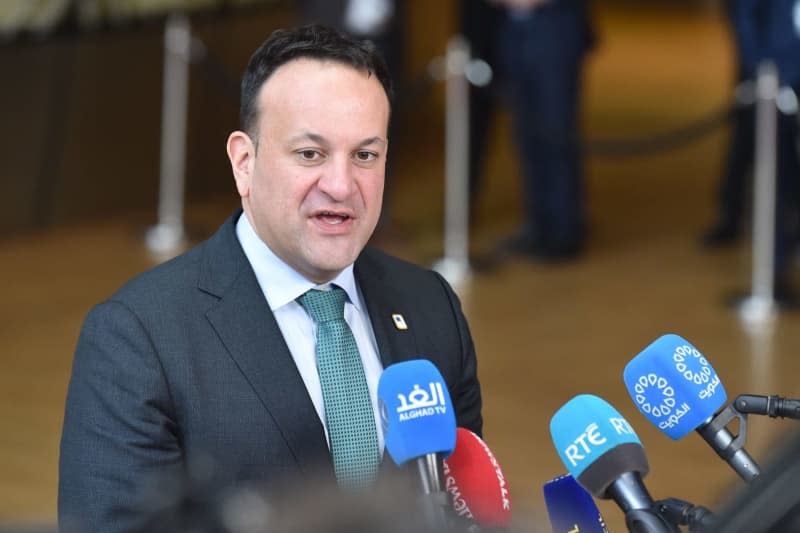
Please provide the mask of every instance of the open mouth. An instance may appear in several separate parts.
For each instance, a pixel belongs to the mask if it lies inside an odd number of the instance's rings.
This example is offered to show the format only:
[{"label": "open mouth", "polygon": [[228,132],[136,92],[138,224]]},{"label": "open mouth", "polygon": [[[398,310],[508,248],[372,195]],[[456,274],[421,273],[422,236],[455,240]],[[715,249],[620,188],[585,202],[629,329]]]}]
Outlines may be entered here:
[{"label": "open mouth", "polygon": [[316,215],[316,218],[327,224],[338,225],[348,221],[351,217],[345,214],[325,211],[320,213]]}]

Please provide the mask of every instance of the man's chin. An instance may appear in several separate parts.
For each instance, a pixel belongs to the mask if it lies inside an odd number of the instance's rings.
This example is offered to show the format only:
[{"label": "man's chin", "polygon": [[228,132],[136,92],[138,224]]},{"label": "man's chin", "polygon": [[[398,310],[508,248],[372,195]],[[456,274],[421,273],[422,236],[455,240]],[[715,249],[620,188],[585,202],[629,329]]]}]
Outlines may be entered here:
[{"label": "man's chin", "polygon": [[346,238],[336,237],[328,237],[308,239],[300,248],[306,266],[321,272],[333,272],[337,274],[354,262],[366,244],[365,240],[355,238],[351,235]]},{"label": "man's chin", "polygon": [[332,252],[327,254],[321,253],[317,254],[309,264],[309,269],[318,280],[329,281],[335,277],[347,267],[355,261],[357,254],[343,254],[338,249],[338,253]]}]

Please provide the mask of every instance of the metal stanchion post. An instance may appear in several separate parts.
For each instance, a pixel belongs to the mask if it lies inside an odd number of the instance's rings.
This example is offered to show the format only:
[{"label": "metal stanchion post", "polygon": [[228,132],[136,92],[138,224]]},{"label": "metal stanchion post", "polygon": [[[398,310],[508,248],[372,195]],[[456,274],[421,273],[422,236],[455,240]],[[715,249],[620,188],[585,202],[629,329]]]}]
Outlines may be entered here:
[{"label": "metal stanchion post", "polygon": [[185,157],[187,112],[188,106],[189,75],[192,42],[189,19],[184,13],[174,13],[167,18],[165,29],[162,110],[161,152],[158,221],[157,225],[149,229],[146,236],[146,245],[151,252],[160,255],[171,254],[177,251],[184,243],[186,237],[183,221]]},{"label": "metal stanchion post", "polygon": [[470,52],[469,45],[463,37],[458,35],[451,38],[448,44],[445,62],[446,85],[445,122],[446,131],[445,146],[445,206],[444,229],[444,257],[434,265],[434,269],[443,275],[450,283],[457,284],[470,272],[468,249],[469,199],[468,181],[469,161],[469,83],[466,77],[466,70],[470,61]]},{"label": "metal stanchion post", "polygon": [[776,161],[777,109],[776,102],[779,88],[777,67],[770,61],[766,61],[759,65],[756,92],[755,173],[753,212],[753,234],[752,289],[750,297],[745,300],[740,308],[740,316],[748,325],[757,326],[769,322],[775,311],[773,288],[774,276],[776,189]]}]

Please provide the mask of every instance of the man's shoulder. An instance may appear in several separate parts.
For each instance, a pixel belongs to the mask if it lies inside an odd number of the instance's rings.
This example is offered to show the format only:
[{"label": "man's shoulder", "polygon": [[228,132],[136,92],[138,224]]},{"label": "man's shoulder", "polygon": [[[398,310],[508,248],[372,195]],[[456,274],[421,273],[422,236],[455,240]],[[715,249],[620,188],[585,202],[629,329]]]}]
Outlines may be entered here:
[{"label": "man's shoulder", "polygon": [[423,301],[427,302],[436,301],[440,298],[448,302],[457,298],[448,282],[437,272],[429,268],[424,267],[373,248],[365,248],[357,260],[355,267],[355,275],[361,286],[374,290],[381,290],[390,289],[394,295],[413,301]]},{"label": "man's shoulder", "polygon": [[198,271],[206,241],[204,241],[175,257],[137,274],[125,283],[112,295],[111,299],[120,300],[125,300],[136,297],[137,295],[162,294],[173,291],[181,287],[196,285],[197,276],[193,274]]},{"label": "man's shoulder", "polygon": [[209,285],[207,280],[211,279],[219,283],[229,282],[223,274],[227,273],[231,279],[235,276],[243,254],[238,244],[233,227],[236,224],[229,219],[210,237],[177,256],[136,275],[119,288],[109,299],[125,302],[180,300],[181,295]]},{"label": "man's shoulder", "polygon": [[398,276],[429,280],[434,281],[441,279],[440,275],[434,271],[382,251],[371,247],[366,247],[361,253],[356,263],[356,268],[371,275],[394,276]]}]

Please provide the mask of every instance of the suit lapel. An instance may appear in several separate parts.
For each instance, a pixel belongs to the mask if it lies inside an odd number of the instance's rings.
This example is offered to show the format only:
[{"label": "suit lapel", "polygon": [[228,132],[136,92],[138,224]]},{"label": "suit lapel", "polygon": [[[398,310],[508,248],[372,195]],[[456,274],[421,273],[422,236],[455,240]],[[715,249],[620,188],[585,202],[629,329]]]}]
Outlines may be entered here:
[{"label": "suit lapel", "polygon": [[[355,265],[355,276],[365,301],[384,368],[394,363],[422,357],[418,350],[414,332],[413,310],[409,309],[406,300],[398,290],[385,275],[384,269],[367,253],[363,253]],[[408,329],[399,329],[393,315],[399,315],[406,324]]]},{"label": "suit lapel", "polygon": [[[415,328],[414,315],[402,294],[387,276],[382,266],[367,251],[362,253],[355,265],[354,274],[365,301],[375,336],[382,364],[384,368],[392,364],[424,356],[419,352],[415,336]],[[414,477],[408,466],[399,467],[389,458],[389,454],[385,451],[380,468],[380,477],[396,480],[398,475],[406,477],[410,480]],[[400,315],[408,329],[398,329],[393,315]]]},{"label": "suit lapel", "polygon": [[207,313],[207,317],[234,361],[254,390],[275,422],[301,468],[316,475],[321,463],[327,463],[332,476],[332,467],[323,427],[274,317],[258,284],[254,274],[235,236],[235,220],[239,218],[236,214],[210,241],[200,282],[200,289],[219,295],[221,301]]}]

